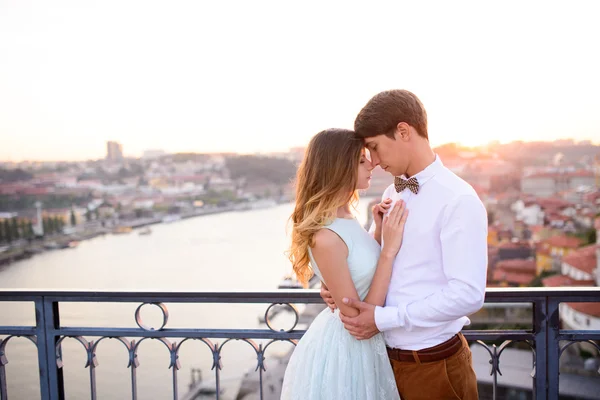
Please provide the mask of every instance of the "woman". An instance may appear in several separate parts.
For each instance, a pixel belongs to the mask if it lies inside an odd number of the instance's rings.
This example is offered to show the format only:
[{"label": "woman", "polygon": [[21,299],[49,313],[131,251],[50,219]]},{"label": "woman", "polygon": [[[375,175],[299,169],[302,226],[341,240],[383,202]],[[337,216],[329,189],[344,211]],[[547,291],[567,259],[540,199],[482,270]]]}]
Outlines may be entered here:
[{"label": "woman", "polygon": [[309,400],[324,399],[364,400],[375,399],[399,399],[398,392],[381,333],[368,340],[358,341],[346,331],[339,317],[340,312],[349,316],[357,316],[359,311],[341,302],[344,297],[358,299],[383,306],[390,280],[393,260],[400,248],[407,215],[404,205],[400,201],[382,221],[381,212],[390,207],[379,205],[373,207],[377,239],[383,238],[384,246],[380,247],[378,241],[366,232],[352,215],[350,209],[358,199],[357,190],[369,188],[372,166],[365,154],[362,141],[355,138],[353,130],[329,129],[319,133],[311,139],[297,174],[296,206],[291,218],[293,223],[291,248],[289,254],[296,275],[305,284],[314,272],[328,287],[338,308],[333,314],[328,308],[317,316],[297,346],[289,362],[284,379],[281,398]]}]

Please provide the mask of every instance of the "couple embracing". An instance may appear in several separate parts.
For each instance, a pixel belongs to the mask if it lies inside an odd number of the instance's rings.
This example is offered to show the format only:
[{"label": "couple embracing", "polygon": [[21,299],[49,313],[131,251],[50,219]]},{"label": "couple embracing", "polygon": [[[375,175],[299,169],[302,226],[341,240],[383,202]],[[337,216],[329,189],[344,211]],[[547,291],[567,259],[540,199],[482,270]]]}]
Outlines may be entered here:
[{"label": "couple embracing", "polygon": [[[356,116],[354,130],[330,129],[320,132],[311,139],[297,174],[296,205],[291,218],[293,223],[290,256],[296,276],[305,283],[314,273],[322,280],[321,295],[329,307],[317,316],[297,346],[289,362],[284,378],[281,398],[309,400],[432,399],[478,399],[477,385],[469,347],[460,330],[471,321],[466,317],[480,309],[484,301],[487,263],[487,212],[472,187],[445,167],[429,145],[426,111],[418,98],[407,90],[389,90],[374,96]],[[395,181],[384,191],[381,202],[372,207],[374,223],[368,233],[351,214],[351,207],[358,201],[357,191],[369,187],[372,170],[378,166],[391,174]]]}]

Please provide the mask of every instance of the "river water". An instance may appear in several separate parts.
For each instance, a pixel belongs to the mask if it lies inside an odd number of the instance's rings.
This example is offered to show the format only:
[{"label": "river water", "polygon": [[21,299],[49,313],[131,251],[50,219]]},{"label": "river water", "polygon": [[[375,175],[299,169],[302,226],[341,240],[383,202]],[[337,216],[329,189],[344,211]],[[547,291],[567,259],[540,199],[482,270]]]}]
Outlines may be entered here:
[{"label": "river water", "polygon": [[[288,243],[286,232],[287,220],[292,210],[292,204],[283,204],[273,208],[211,215],[151,226],[151,235],[141,236],[136,231],[123,235],[108,235],[81,242],[77,248],[47,252],[0,269],[0,288],[45,289],[195,291],[268,291],[276,289],[282,277],[292,271],[284,252]],[[267,305],[258,304],[220,305],[167,304],[170,316],[168,328],[263,328],[257,317],[264,315]],[[138,351],[140,364],[137,377],[139,399],[172,399],[172,382],[168,350],[157,340],[145,340]],[[98,399],[130,399],[130,378],[125,347],[115,340],[105,340],[99,345],[97,353],[97,375]],[[12,339],[7,348],[8,395],[10,399],[40,399],[36,349],[33,344],[22,338]],[[61,305],[61,326],[136,327],[133,315],[138,303],[70,303]],[[63,341],[64,376],[67,399],[89,399],[89,372],[84,367],[86,361],[84,349],[73,338]],[[251,348],[243,342],[230,342],[222,353],[222,384],[225,389],[224,398],[234,398],[242,376],[256,364],[256,356]],[[185,342],[180,352],[179,395],[186,392],[192,368],[200,368],[206,381],[215,375],[210,370],[212,359],[207,347],[202,342]],[[0,325],[35,325],[33,303],[0,304]],[[157,309],[147,306],[142,313],[148,325],[158,325],[161,315]],[[364,223],[369,198],[363,198],[359,204],[357,217]],[[288,351],[290,344],[276,344],[268,349],[275,354]],[[287,322],[283,316],[281,323]]]}]

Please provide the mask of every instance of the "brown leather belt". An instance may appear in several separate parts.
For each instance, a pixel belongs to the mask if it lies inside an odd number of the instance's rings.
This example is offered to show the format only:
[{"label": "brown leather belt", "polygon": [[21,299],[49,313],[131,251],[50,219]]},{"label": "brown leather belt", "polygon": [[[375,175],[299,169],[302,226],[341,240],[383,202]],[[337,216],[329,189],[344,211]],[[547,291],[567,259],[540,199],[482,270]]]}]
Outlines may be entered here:
[{"label": "brown leather belt", "polygon": [[416,353],[420,362],[422,363],[439,361],[447,358],[457,353],[462,348],[462,341],[459,333],[450,339],[436,346],[416,351],[404,350],[387,347],[387,352],[390,359],[403,362],[418,362],[413,353]]}]

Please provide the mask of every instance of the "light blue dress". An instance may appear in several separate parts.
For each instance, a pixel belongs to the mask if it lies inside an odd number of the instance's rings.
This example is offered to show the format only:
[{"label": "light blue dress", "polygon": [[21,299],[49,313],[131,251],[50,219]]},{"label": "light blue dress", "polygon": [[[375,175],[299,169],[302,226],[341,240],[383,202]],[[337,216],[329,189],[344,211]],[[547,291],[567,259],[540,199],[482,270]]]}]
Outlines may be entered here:
[{"label": "light blue dress", "polygon": [[[286,400],[384,400],[400,399],[382,334],[378,334],[370,339],[359,341],[348,333],[340,319],[338,309],[333,313],[327,308],[318,315],[297,345],[291,357],[284,376],[281,399]],[[346,219],[338,218],[326,227],[337,234],[348,246],[348,266],[359,297],[363,300],[368,292],[378,261],[381,246],[364,230],[356,219]],[[310,261],[315,274],[322,280],[322,275],[309,250]]]}]

